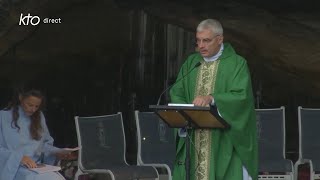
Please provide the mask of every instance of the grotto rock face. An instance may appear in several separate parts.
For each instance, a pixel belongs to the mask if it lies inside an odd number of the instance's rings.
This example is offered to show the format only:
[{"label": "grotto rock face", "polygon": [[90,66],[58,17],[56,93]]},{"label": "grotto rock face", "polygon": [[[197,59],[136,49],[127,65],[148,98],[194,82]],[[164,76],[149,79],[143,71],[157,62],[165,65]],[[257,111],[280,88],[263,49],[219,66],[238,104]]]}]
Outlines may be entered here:
[{"label": "grotto rock face", "polygon": [[260,91],[262,103],[269,104],[277,104],[296,103],[295,105],[319,106],[320,70],[320,40],[320,13],[312,9],[313,4],[304,3],[304,8],[295,8],[293,7],[286,9],[285,5],[281,10],[272,7],[271,2],[265,6],[256,6],[249,3],[239,3],[231,1],[219,1],[208,8],[206,7],[196,9],[186,5],[181,4],[177,6],[171,4],[166,6],[166,8],[158,8],[156,4],[145,6],[146,12],[162,18],[166,21],[177,24],[188,29],[194,29],[199,21],[206,18],[215,18],[221,21],[224,27],[225,40],[231,42],[235,47],[239,54],[243,55],[248,60],[253,78],[256,91]]},{"label": "grotto rock face", "polygon": [[[320,104],[316,101],[320,99],[320,80],[319,76],[320,60],[320,13],[311,8],[318,5],[311,1],[296,1],[292,4],[270,2],[270,3],[259,4],[253,1],[246,1],[239,3],[234,1],[214,2],[206,1],[201,5],[191,1],[178,1],[174,3],[170,1],[138,1],[134,3],[130,1],[91,1],[83,0],[61,1],[53,1],[49,0],[38,3],[38,1],[3,1],[1,5],[0,54],[2,63],[0,74],[2,79],[14,69],[20,71],[26,67],[17,64],[29,64],[31,72],[38,71],[31,68],[46,68],[45,64],[55,64],[52,66],[62,66],[61,62],[67,65],[76,63],[76,59],[89,58],[100,59],[104,64],[118,56],[117,52],[121,51],[121,59],[135,55],[127,48],[132,40],[132,31],[137,28],[132,22],[133,11],[142,10],[151,16],[155,17],[161,22],[176,25],[189,31],[193,32],[200,20],[207,18],[215,18],[221,21],[224,27],[225,40],[232,43],[238,52],[247,59],[252,73],[255,91],[261,96],[261,103],[278,105],[294,103],[298,105],[316,106]],[[62,18],[62,24],[42,24],[38,26],[18,26],[20,14],[28,12],[43,17]],[[17,61],[14,65],[10,61]]]}]

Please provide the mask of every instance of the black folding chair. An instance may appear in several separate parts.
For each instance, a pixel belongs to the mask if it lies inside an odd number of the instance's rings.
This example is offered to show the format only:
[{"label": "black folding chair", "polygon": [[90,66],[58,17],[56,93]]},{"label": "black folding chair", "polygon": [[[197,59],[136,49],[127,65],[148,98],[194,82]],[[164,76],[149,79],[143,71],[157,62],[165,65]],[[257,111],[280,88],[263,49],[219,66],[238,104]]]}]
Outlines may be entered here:
[{"label": "black folding chair", "polygon": [[280,108],[270,109],[256,109],[257,121],[258,136],[259,150],[259,174],[258,178],[262,180],[273,180],[277,179],[288,180],[294,180],[294,171],[293,164],[291,160],[285,159],[285,107]]},{"label": "black folding chair", "polygon": [[320,148],[320,132],[318,131],[320,126],[320,109],[310,108],[304,108],[300,106],[298,108],[299,134],[299,159],[295,166],[296,171],[298,169],[298,165],[306,163],[310,163],[310,174],[311,180],[318,179],[320,179],[320,154],[319,156]]},{"label": "black folding chair", "polygon": [[115,180],[151,179],[158,179],[158,174],[155,168],[151,166],[144,166],[130,165],[126,162],[125,153],[126,145],[122,116],[121,112],[117,114],[91,117],[75,117],[76,128],[77,132],[78,142],[80,148],[79,152],[78,163],[79,168],[82,172],[92,174],[108,174],[110,179]]},{"label": "black folding chair", "polygon": [[[174,129],[169,127],[166,123],[161,120],[154,112],[143,112],[135,111],[135,118],[137,127],[138,149],[137,160],[138,164],[143,165],[151,165],[157,168],[160,178],[158,179],[165,179],[172,180],[171,173],[173,168],[175,157],[175,150]],[[167,175],[161,175],[165,173]]]}]

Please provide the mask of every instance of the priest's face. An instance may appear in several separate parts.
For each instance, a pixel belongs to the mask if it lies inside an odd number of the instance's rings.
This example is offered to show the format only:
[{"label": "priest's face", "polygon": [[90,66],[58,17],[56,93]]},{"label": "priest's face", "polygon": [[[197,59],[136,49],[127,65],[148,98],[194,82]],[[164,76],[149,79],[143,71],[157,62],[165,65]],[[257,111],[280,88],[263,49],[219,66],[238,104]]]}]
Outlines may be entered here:
[{"label": "priest's face", "polygon": [[223,42],[223,35],[219,35],[215,34],[209,29],[203,29],[202,31],[198,31],[196,34],[196,41],[198,50],[202,57],[211,57],[215,55],[219,52],[221,45]]},{"label": "priest's face", "polygon": [[42,102],[42,99],[38,97],[32,96],[30,96],[24,97],[21,96],[19,97],[21,106],[27,116],[32,116],[39,108]]}]

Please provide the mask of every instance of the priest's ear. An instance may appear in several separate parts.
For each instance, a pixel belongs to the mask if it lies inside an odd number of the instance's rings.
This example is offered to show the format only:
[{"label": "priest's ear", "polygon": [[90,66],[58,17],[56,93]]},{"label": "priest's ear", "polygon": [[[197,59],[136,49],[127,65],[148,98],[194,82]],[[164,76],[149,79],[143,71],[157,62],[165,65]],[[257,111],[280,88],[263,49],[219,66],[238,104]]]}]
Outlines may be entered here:
[{"label": "priest's ear", "polygon": [[219,35],[218,37],[217,35],[217,40],[219,45],[221,45],[223,43],[224,37],[223,35]]}]

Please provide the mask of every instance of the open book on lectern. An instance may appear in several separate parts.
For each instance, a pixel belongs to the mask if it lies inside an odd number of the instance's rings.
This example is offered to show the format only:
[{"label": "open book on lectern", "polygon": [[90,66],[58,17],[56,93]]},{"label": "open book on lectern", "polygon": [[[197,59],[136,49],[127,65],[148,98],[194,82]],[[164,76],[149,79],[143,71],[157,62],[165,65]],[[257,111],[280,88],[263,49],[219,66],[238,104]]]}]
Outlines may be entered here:
[{"label": "open book on lectern", "polygon": [[206,129],[214,129],[212,128],[227,129],[231,127],[219,114],[217,110],[216,106],[203,107],[197,106],[175,105],[176,106],[160,105],[150,105],[149,108],[153,110],[163,121],[167,123],[169,127],[176,128],[186,127]]}]

